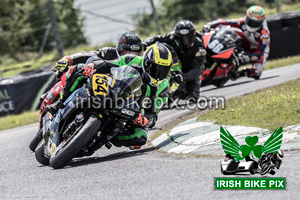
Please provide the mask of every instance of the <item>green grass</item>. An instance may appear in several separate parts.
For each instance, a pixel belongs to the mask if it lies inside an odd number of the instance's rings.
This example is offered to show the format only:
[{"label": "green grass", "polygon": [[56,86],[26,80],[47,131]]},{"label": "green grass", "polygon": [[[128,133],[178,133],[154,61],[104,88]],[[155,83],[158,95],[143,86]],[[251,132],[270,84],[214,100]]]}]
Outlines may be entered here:
[{"label": "green grass", "polygon": [[[286,66],[289,65],[300,63],[300,55],[295,55],[297,56],[289,56],[285,58],[271,60],[267,60],[264,70],[273,69]],[[244,67],[250,68],[253,66],[251,65],[247,65]],[[241,70],[244,68],[242,67],[239,69]]]},{"label": "green grass", "polygon": [[17,115],[9,115],[5,117],[0,118],[0,131],[4,130],[21,126],[30,124],[35,123],[39,121],[39,111],[34,111],[36,112],[25,112],[21,114]]},{"label": "green grass", "polygon": [[270,69],[278,68],[281,67],[294,64],[299,63],[300,63],[300,55],[296,55],[298,56],[290,56],[286,58],[270,60],[266,62],[265,70]]},{"label": "green grass", "polygon": [[300,97],[299,93],[300,87],[300,78],[280,85],[252,93],[242,97],[236,97],[227,101],[225,110],[214,110],[204,114],[200,114],[198,121],[211,121],[221,125],[239,125],[261,127],[273,131],[281,126],[285,127],[291,125],[300,124]]}]

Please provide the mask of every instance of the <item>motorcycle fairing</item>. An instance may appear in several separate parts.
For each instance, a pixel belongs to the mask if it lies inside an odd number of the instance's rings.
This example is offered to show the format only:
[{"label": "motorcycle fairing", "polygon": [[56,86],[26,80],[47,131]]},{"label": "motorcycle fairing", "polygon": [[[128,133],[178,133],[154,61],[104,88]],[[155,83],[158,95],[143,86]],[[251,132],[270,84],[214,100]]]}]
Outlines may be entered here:
[{"label": "motorcycle fairing", "polygon": [[209,42],[212,34],[210,33],[205,35],[204,34],[203,39],[204,47],[207,48]]},{"label": "motorcycle fairing", "polygon": [[213,58],[228,59],[230,58],[234,50],[234,48],[231,49],[226,51],[222,53],[221,53],[211,56]]}]

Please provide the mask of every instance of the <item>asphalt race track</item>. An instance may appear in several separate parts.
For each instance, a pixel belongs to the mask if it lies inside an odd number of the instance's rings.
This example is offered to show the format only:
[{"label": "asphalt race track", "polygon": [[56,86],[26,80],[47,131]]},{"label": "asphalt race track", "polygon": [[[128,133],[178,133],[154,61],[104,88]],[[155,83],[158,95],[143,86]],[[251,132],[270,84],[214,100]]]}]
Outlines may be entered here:
[{"label": "asphalt race track", "polygon": [[[73,160],[64,169],[54,170],[50,167],[41,165],[35,160],[34,153],[30,152],[28,145],[37,130],[37,123],[24,127],[0,132],[0,199],[89,199],[230,199],[299,199],[300,177],[299,167],[300,163],[300,151],[285,152],[282,167],[276,173],[275,177],[286,177],[287,191],[278,191],[272,190],[268,191],[250,190],[215,191],[213,183],[215,177],[222,176],[220,169],[220,162],[222,158],[194,157],[171,155],[158,152],[152,148],[145,146],[141,150],[131,151],[126,148],[113,148],[109,150],[105,148],[98,150],[93,156]],[[265,71],[259,81],[247,78],[243,78],[233,82],[228,82],[222,89],[211,86],[201,88],[201,96],[223,96],[228,99],[232,97],[241,95],[272,86],[300,77],[299,64],[282,68]],[[173,119],[193,111],[166,110],[160,113],[159,121],[156,127],[160,128],[170,123]]]}]

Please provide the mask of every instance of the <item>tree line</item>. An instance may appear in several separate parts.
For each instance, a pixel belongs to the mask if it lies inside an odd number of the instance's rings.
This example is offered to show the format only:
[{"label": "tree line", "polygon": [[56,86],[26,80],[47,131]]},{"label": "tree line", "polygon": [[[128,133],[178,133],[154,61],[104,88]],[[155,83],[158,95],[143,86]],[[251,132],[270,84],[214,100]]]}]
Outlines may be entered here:
[{"label": "tree line", "polygon": [[[9,55],[16,59],[16,55],[27,51],[36,52],[38,51],[43,40],[45,32],[51,21],[48,11],[47,0],[0,0],[0,51],[1,55]],[[72,8],[73,6],[74,0],[57,0],[53,3],[59,28],[64,46],[74,46],[87,43],[87,41],[83,34],[82,28],[84,19],[80,17],[80,11]],[[51,50],[55,47],[53,29],[51,30],[45,47],[45,51]]]},{"label": "tree line", "polygon": [[[170,31],[178,21],[184,19],[188,19],[195,23],[201,21],[208,21],[215,20],[221,17],[225,17],[231,14],[239,13],[241,17],[246,14],[246,9],[252,5],[259,5],[265,7],[275,7],[275,0],[161,0],[159,6],[156,7],[157,14],[159,19],[159,23],[161,28],[164,32]],[[152,13],[141,13],[136,16],[136,26],[135,31],[142,35],[148,36],[153,33],[153,30],[155,30],[155,23],[153,19]],[[300,1],[298,0],[278,0],[281,4],[288,3],[292,4]]]}]

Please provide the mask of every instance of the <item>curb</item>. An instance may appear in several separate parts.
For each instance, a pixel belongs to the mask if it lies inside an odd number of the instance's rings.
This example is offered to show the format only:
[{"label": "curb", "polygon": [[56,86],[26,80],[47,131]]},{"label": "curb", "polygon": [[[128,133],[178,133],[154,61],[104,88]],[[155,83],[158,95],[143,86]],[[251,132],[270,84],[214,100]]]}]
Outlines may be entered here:
[{"label": "curb", "polygon": [[[151,142],[154,147],[160,151],[168,153],[183,154],[201,155],[203,156],[207,155],[216,156],[224,156],[224,152],[221,145],[220,140],[220,125],[215,124],[207,122],[198,122],[196,117],[179,124],[173,128],[169,132],[165,132]],[[269,130],[256,127],[237,126],[229,125],[222,126],[227,129],[237,141],[241,144],[245,144],[245,138],[250,135],[257,135],[259,138],[258,144],[263,144],[269,137],[272,134]],[[300,125],[292,125],[284,128],[283,137],[282,150],[293,150],[300,149]]]}]

